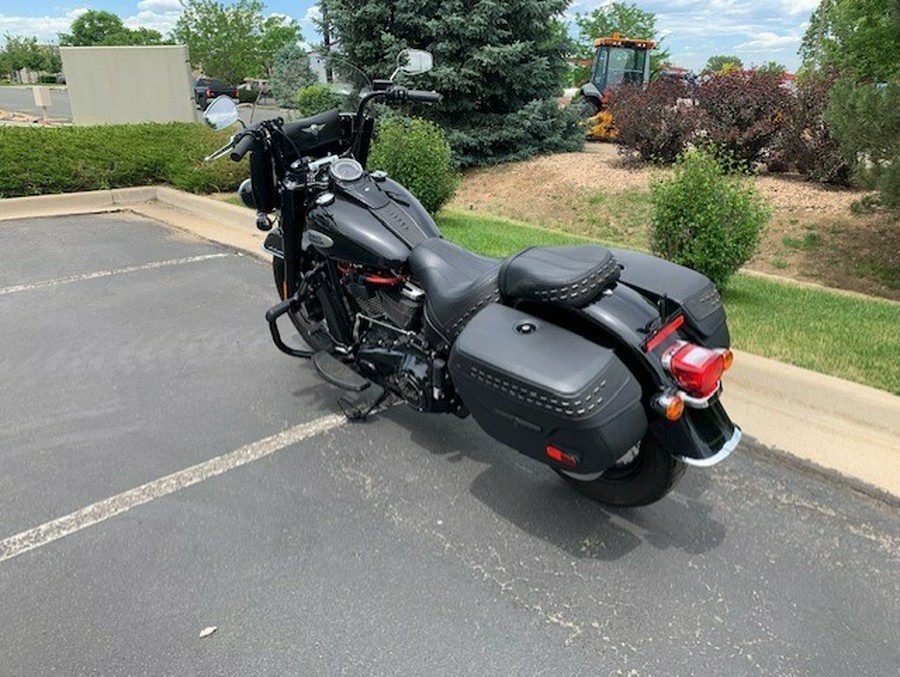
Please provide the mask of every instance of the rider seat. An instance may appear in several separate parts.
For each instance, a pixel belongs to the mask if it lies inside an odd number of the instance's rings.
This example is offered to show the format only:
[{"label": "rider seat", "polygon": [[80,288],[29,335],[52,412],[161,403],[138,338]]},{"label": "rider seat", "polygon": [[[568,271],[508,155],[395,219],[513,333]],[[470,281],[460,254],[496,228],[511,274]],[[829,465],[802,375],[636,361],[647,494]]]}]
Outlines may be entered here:
[{"label": "rider seat", "polygon": [[597,245],[538,247],[528,248],[503,260],[478,256],[446,240],[437,237],[427,239],[412,250],[409,261],[414,278],[422,285],[426,293],[425,322],[427,331],[435,333],[441,348],[448,348],[472,317],[486,305],[501,300],[534,300],[575,308],[584,307],[593,301],[601,291],[618,279],[619,269],[610,251]]}]

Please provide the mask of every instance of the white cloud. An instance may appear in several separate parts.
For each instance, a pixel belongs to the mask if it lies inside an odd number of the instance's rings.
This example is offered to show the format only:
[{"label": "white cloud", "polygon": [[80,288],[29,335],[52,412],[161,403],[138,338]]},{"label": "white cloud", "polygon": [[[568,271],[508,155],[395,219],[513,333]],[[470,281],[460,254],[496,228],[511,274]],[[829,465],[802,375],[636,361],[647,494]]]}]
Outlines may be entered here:
[{"label": "white cloud", "polygon": [[763,32],[756,35],[752,40],[739,44],[733,48],[737,51],[742,51],[752,53],[778,52],[789,48],[796,49],[802,38],[797,35],[780,35],[770,32]]},{"label": "white cloud", "polygon": [[810,13],[816,9],[819,4],[819,0],[782,0],[782,5],[785,11],[792,15]]},{"label": "white cloud", "polygon": [[131,29],[146,28],[158,31],[165,37],[173,28],[183,9],[179,0],[140,0],[137,4],[138,14],[122,18],[124,25]]},{"label": "white cloud", "polygon": [[181,0],[140,0],[137,4],[137,9],[141,11],[148,11],[158,13],[181,13],[182,9]]},{"label": "white cloud", "polygon": [[38,41],[42,43],[58,43],[58,34],[68,31],[73,20],[87,11],[87,8],[77,8],[67,11],[64,15],[55,17],[47,16],[11,16],[0,13],[0,35],[9,34],[13,36],[37,37]]}]

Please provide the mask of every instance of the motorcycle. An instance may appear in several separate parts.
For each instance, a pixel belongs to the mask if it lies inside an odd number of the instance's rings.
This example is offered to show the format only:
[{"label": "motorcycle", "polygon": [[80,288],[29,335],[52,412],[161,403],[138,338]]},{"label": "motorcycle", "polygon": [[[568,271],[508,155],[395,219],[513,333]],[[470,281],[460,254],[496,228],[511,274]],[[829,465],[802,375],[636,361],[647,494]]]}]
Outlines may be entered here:
[{"label": "motorcycle", "polygon": [[[310,360],[323,379],[347,392],[338,401],[349,419],[364,419],[391,396],[419,411],[473,418],[487,434],[515,450],[547,465],[584,495],[607,505],[630,507],[654,503],[672,490],[688,466],[713,466],[733,452],[742,435],[721,404],[722,374],[733,362],[724,308],[713,283],[697,272],[640,252],[589,245],[529,247],[503,259],[480,257],[443,238],[433,219],[409,191],[383,172],[365,169],[375,121],[367,111],[370,103],[440,103],[437,92],[411,89],[395,82],[398,72],[414,75],[432,68],[430,53],[404,49],[394,74],[359,93],[355,114],[333,110],[290,123],[278,118],[242,128],[207,160],[227,155],[237,162],[250,152],[250,177],[238,190],[244,203],[256,210],[256,226],[265,232],[280,301],[265,313],[272,339],[282,353]],[[237,122],[237,111],[230,99],[212,102],[205,116],[219,130]],[[306,346],[289,345],[282,336],[278,319],[288,317]]]}]

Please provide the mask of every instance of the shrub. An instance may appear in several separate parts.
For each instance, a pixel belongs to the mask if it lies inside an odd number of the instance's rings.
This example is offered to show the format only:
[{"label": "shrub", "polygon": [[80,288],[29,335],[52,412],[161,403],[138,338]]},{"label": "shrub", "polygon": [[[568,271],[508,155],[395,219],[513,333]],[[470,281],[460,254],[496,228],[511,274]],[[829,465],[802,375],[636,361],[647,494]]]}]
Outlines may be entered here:
[{"label": "shrub", "polygon": [[5,150],[0,156],[0,197],[9,197],[92,190],[165,183],[181,189],[199,193],[233,190],[248,173],[246,161],[236,163],[224,158],[214,163],[205,163],[202,158],[222,145],[229,138],[230,132],[215,132],[201,125],[186,123],[117,125],[90,127],[43,128],[29,127],[0,127],[0,146]]},{"label": "shrub", "polygon": [[841,153],[839,145],[825,119],[825,115],[835,78],[830,75],[810,75],[801,80],[787,110],[786,119],[780,131],[774,156],[785,164],[795,166],[798,172],[815,181],[846,185],[850,177],[850,166]]},{"label": "shrub", "polygon": [[655,179],[651,185],[652,211],[650,234],[651,249],[654,253],[674,262],[694,269],[710,278],[717,286],[722,287],[735,271],[753,255],[769,213],[760,196],[746,177],[728,174],[717,159],[709,151],[693,148],[678,158],[672,177]]},{"label": "shrub", "polygon": [[624,149],[637,152],[643,160],[672,163],[683,150],[696,130],[696,117],[687,99],[690,95],[689,85],[682,80],[673,78],[661,78],[650,83],[646,86],[634,85],[621,86],[611,93],[608,104],[613,117],[618,135],[617,140]]},{"label": "shrub", "polygon": [[784,119],[789,103],[789,93],[782,85],[781,77],[768,73],[751,70],[732,70],[721,74],[714,75],[701,82],[696,92],[699,117],[698,124],[711,142],[741,163],[751,163],[759,160],[764,150],[775,138]]},{"label": "shrub", "polygon": [[386,171],[390,176],[410,190],[430,213],[435,214],[453,195],[459,180],[459,174],[453,162],[450,148],[443,130],[433,123],[422,119],[391,116],[382,119],[377,126],[377,137],[372,147],[368,161],[368,168]]},{"label": "shrub", "polygon": [[258,100],[259,93],[257,90],[249,89],[238,89],[239,101],[241,103],[254,103]]},{"label": "shrub", "polygon": [[837,81],[825,116],[845,158],[855,166],[856,179],[865,187],[878,191],[882,206],[893,209],[900,209],[900,83],[878,85],[848,81]]},{"label": "shrub", "polygon": [[336,108],[340,108],[341,100],[330,85],[322,84],[314,84],[303,88],[296,92],[293,103],[295,108],[300,115],[304,117],[310,116]]}]

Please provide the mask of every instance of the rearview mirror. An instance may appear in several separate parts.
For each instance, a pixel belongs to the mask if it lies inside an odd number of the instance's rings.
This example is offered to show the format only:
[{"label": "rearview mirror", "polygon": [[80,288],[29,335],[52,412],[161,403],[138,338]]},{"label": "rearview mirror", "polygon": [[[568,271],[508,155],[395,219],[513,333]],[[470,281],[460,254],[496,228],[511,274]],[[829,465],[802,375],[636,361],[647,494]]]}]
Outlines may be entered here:
[{"label": "rearview mirror", "polygon": [[428,52],[423,50],[413,49],[405,49],[398,54],[397,61],[397,70],[409,75],[416,75],[430,71],[433,66],[433,56]]},{"label": "rearview mirror", "polygon": [[222,130],[234,124],[239,118],[238,111],[236,106],[230,97],[222,95],[213,100],[209,105],[204,113],[204,117],[208,125],[216,131]]}]

